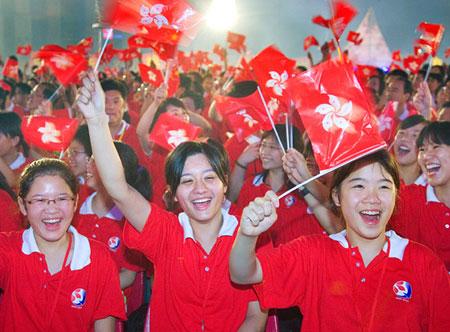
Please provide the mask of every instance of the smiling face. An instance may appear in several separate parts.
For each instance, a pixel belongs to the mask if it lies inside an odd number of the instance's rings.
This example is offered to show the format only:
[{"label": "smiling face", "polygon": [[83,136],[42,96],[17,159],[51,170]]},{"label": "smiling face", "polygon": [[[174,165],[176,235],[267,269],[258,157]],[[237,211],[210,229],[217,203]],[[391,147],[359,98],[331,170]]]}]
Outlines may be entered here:
[{"label": "smiling face", "polygon": [[86,185],[90,188],[96,191],[98,191],[99,187],[101,183],[101,180],[96,167],[95,163],[94,158],[90,157],[87,163],[86,172]]},{"label": "smiling face", "polygon": [[169,114],[177,117],[184,121],[189,122],[189,117],[185,109],[178,107],[174,105],[169,104],[166,108],[167,113]]},{"label": "smiling face", "polygon": [[280,170],[282,167],[282,151],[280,146],[274,135],[269,135],[261,141],[259,153],[262,164],[263,169],[267,170],[271,170],[279,168]]},{"label": "smiling face", "polygon": [[347,235],[349,240],[352,245],[357,245],[364,242],[375,240],[384,240],[384,234],[386,225],[394,210],[396,197],[396,190],[392,176],[387,173],[379,163],[374,163],[364,164],[349,174],[341,184],[339,188],[333,191],[332,197],[335,205],[339,206],[343,217],[346,223]]},{"label": "smiling face", "polygon": [[438,144],[428,139],[423,142],[423,146],[419,147],[418,161],[421,168],[426,177],[429,184],[434,187],[448,187],[450,184],[450,146],[445,144]]},{"label": "smiling face", "polygon": [[[73,217],[76,206],[76,197],[62,177],[55,175],[43,175],[35,178],[27,194],[24,198],[19,198],[19,204],[21,212],[26,216],[34,232],[36,241],[40,248],[52,244],[66,240],[65,235]],[[47,202],[45,200],[52,200]]]},{"label": "smiling face", "polygon": [[73,172],[76,176],[85,176],[86,172],[86,169],[89,158],[85,150],[83,145],[77,140],[73,140],[70,145],[67,151],[68,161],[70,167]]},{"label": "smiling face", "polygon": [[109,118],[109,126],[117,126],[121,123],[126,104],[125,105],[125,101],[119,91],[115,90],[110,90],[105,92],[105,111]]},{"label": "smiling face", "polygon": [[216,222],[220,222],[221,218],[221,209],[227,187],[222,182],[204,154],[195,154],[187,158],[183,168],[182,175],[180,179],[180,183],[176,191],[175,200],[189,217],[191,222],[203,223]]},{"label": "smiling face", "polygon": [[408,166],[413,164],[417,162],[417,157],[418,151],[416,141],[422,129],[425,127],[426,123],[424,122],[411,127],[404,129],[400,129],[397,133],[394,143],[394,150],[395,156],[397,161],[400,166]]}]

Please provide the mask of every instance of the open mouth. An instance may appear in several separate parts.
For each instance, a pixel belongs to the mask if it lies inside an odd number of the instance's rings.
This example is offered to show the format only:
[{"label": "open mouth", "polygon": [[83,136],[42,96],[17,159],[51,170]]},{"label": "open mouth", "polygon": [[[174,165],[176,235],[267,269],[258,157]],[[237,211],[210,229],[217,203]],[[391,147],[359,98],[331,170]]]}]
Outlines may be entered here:
[{"label": "open mouth", "polygon": [[58,218],[46,218],[48,219],[43,219],[42,222],[47,230],[53,230],[59,228],[59,226],[62,221],[62,219]]},{"label": "open mouth", "polygon": [[359,215],[360,214],[364,222],[368,224],[377,224],[380,220],[381,215],[381,211],[379,210],[362,210],[364,211],[360,211]]},{"label": "open mouth", "polygon": [[208,208],[209,207],[212,200],[211,198],[203,198],[201,199],[193,200],[192,203],[197,210],[204,210]]},{"label": "open mouth", "polygon": [[411,149],[408,147],[404,145],[400,145],[397,150],[398,150],[399,157],[400,156],[404,156],[411,152]]},{"label": "open mouth", "polygon": [[440,164],[436,163],[430,163],[425,165],[426,171],[428,175],[433,175],[439,171],[441,167]]}]

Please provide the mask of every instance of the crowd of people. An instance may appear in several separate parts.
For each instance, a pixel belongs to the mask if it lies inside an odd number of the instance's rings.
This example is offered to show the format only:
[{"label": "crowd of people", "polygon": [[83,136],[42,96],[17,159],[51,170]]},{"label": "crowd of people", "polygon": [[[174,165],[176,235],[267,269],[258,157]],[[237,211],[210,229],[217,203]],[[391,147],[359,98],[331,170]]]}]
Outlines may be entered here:
[{"label": "crowd of people", "polygon": [[[247,97],[256,91],[256,82],[232,80],[225,70],[218,74],[204,67],[180,75],[180,86],[170,97],[167,81],[155,86],[142,82],[140,75],[130,67],[107,73],[88,70],[80,82],[62,89],[50,72],[20,71],[16,80],[4,76],[0,88],[0,331],[109,331],[134,328],[123,323],[134,314],[130,303],[138,275],[150,278],[151,296],[145,296],[141,287],[137,296],[151,303],[138,322],[153,331],[331,331],[450,331],[450,68],[445,64],[421,69],[416,75],[397,68],[386,73],[379,69],[361,81],[373,106],[373,116],[378,118],[380,134],[388,147],[352,162],[297,189],[279,200],[281,194],[319,173],[312,144],[300,121],[290,131],[280,122],[270,130],[257,131],[240,141],[215,106],[217,96]],[[80,124],[64,155],[36,147],[25,140],[22,125],[29,115],[59,117],[63,108],[66,116],[79,119]],[[149,139],[163,113],[200,128],[200,138],[178,144],[171,152]],[[299,74],[308,68],[296,67]]]}]

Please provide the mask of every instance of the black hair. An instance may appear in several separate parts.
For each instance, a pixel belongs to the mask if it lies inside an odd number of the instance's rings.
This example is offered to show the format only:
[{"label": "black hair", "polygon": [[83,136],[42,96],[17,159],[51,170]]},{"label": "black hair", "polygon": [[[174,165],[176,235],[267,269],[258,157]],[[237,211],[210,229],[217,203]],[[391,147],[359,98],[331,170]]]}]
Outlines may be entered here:
[{"label": "black hair", "polygon": [[228,154],[221,144],[211,139],[206,142],[198,142],[192,141],[184,142],[177,146],[168,156],[165,163],[165,175],[168,188],[165,194],[165,200],[170,210],[174,210],[174,198],[181,179],[182,174],[187,158],[194,155],[201,154],[205,155],[214,171],[225,186],[228,186],[229,176],[230,175]]},{"label": "black hair", "polygon": [[0,113],[0,133],[10,138],[19,137],[19,141],[18,145],[21,149],[25,157],[28,157],[30,149],[23,136],[21,129],[21,123],[22,121],[19,115],[13,112],[7,112],[5,113]]},{"label": "black hair", "polygon": [[78,180],[67,164],[62,160],[51,158],[42,158],[32,162],[22,171],[19,181],[18,197],[25,198],[36,178],[47,175],[52,176],[58,176],[62,178],[69,187],[73,195],[77,195],[78,191]]},{"label": "black hair", "polygon": [[30,85],[26,83],[20,82],[16,85],[16,91],[17,93],[17,89],[21,93],[25,95],[29,95],[30,94],[32,89]]},{"label": "black hair", "polygon": [[405,71],[401,69],[395,69],[387,73],[387,77],[391,77],[396,76],[394,77],[398,78],[408,79],[408,73]]},{"label": "black hair", "polygon": [[398,130],[404,130],[415,126],[420,123],[428,123],[428,122],[422,115],[416,114],[411,116],[410,116],[403,120],[400,124],[398,128]]},{"label": "black hair", "polygon": [[86,154],[89,158],[92,154],[92,150],[89,133],[88,126],[85,124],[81,124],[78,128],[73,139],[79,142],[83,147]]},{"label": "black hair", "polygon": [[180,97],[181,98],[191,98],[193,101],[194,106],[196,110],[199,109],[203,110],[204,106],[204,100],[203,96],[199,93],[190,90],[186,90]]},{"label": "black hair", "polygon": [[4,175],[0,171],[0,190],[2,190],[8,193],[13,200],[16,200],[16,195],[14,191],[9,185]]},{"label": "black hair", "polygon": [[150,126],[149,132],[151,132],[158,119],[160,115],[166,112],[167,112],[167,107],[171,105],[175,107],[179,107],[185,110],[187,110],[186,109],[185,105],[181,99],[174,97],[170,97],[168,98],[167,98],[160,104],[155,113],[155,115],[152,122]]},{"label": "black hair", "polygon": [[450,122],[446,121],[442,121],[438,122],[430,122],[427,126],[423,128],[417,139],[416,144],[418,148],[421,148],[424,144],[425,141],[429,141],[438,144],[442,144],[450,146]]},{"label": "black hair", "polygon": [[400,187],[400,177],[397,163],[393,155],[386,150],[382,149],[354,161],[339,168],[333,172],[333,175],[330,188],[330,194],[329,198],[331,203],[331,209],[336,215],[340,215],[340,209],[335,204],[332,198],[333,191],[334,192],[340,193],[341,184],[355,170],[366,165],[375,163],[379,163],[384,170],[392,177],[396,190],[397,194]]},{"label": "black hair", "polygon": [[126,84],[123,80],[117,79],[105,79],[101,81],[101,85],[104,92],[111,91],[117,91],[121,94],[122,98],[126,101],[128,94],[128,88]]},{"label": "black hair", "polygon": [[117,151],[123,167],[127,183],[139,192],[143,196],[148,200],[150,200],[152,196],[152,190],[151,179],[149,174],[147,170],[139,165],[138,157],[132,148],[128,145],[122,142],[114,141],[114,145]]},{"label": "black hair", "polygon": [[58,89],[56,85],[52,83],[48,82],[42,82],[38,84],[40,88],[41,86],[42,88],[42,92],[44,99],[48,100],[55,92]]}]

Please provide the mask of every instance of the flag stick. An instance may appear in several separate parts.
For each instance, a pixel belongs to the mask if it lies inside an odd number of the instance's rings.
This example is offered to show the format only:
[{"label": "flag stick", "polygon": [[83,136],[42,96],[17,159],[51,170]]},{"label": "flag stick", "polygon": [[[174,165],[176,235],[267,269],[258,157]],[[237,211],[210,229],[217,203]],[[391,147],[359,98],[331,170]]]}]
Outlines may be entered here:
[{"label": "flag stick", "polygon": [[286,138],[286,150],[288,150],[290,149],[290,145],[289,128],[289,124],[288,113],[285,113],[285,122]]},{"label": "flag stick", "polygon": [[62,149],[59,155],[59,159],[61,160],[64,156],[64,150]]},{"label": "flag stick", "polygon": [[286,152],[283,145],[275,126],[274,122],[267,105],[265,99],[259,86],[258,84],[257,90],[262,101],[266,112],[268,116],[269,120],[271,124],[277,139],[283,152],[284,155]]},{"label": "flag stick", "polygon": [[168,59],[166,63],[165,73],[164,78],[164,84],[167,85],[169,80],[172,67],[172,59]]},{"label": "flag stick", "polygon": [[424,82],[427,82],[429,75],[431,71],[432,65],[432,61],[433,57],[430,53],[429,58],[429,64],[427,69],[426,74],[424,78]]},{"label": "flag stick", "polygon": [[56,97],[63,86],[64,85],[59,85],[59,86],[54,92],[47,100],[50,102],[52,102],[55,97]]},{"label": "flag stick", "polygon": [[292,192],[320,177],[334,170],[335,169],[331,169],[322,173],[322,172],[312,177],[297,185],[278,196],[278,199],[281,199]]},{"label": "flag stick", "polygon": [[104,53],[109,40],[111,38],[113,31],[113,29],[109,29],[105,42],[102,48],[98,58],[96,64],[94,68],[94,73],[96,73],[100,64],[101,59]]}]

